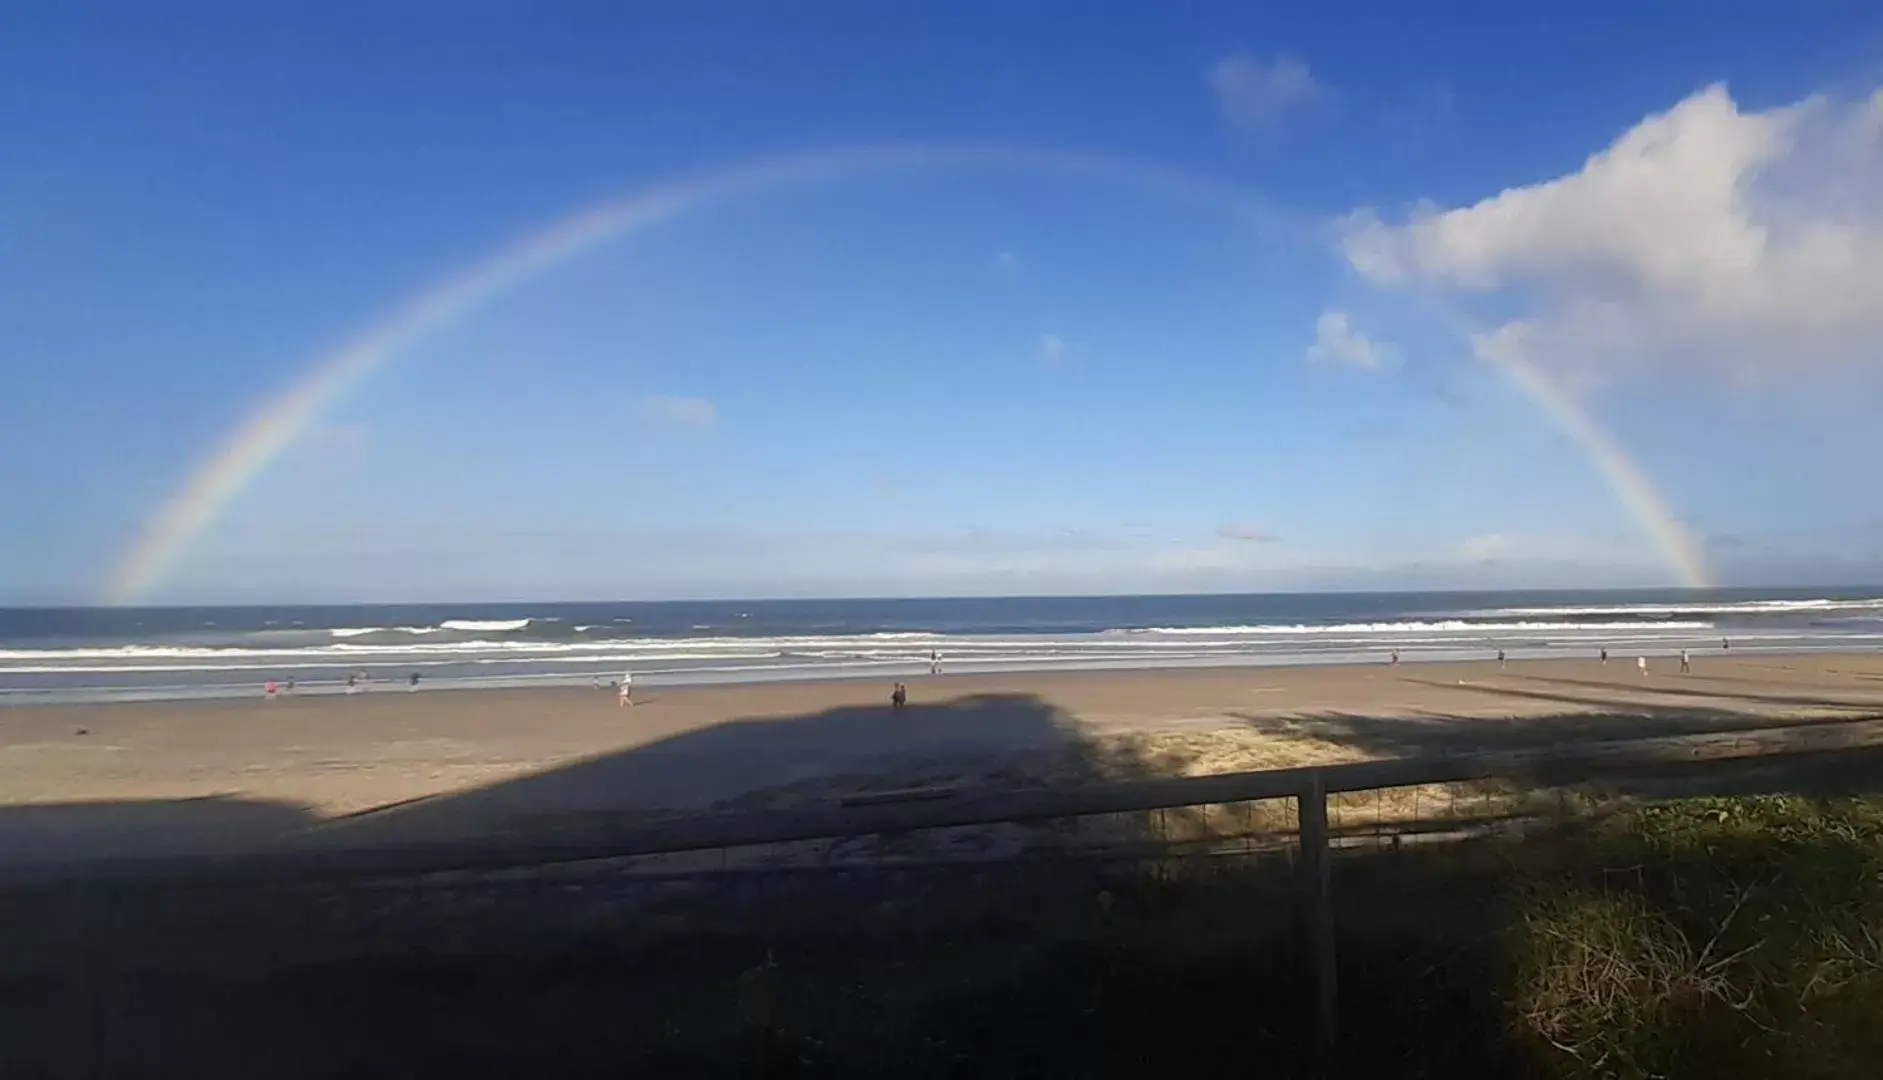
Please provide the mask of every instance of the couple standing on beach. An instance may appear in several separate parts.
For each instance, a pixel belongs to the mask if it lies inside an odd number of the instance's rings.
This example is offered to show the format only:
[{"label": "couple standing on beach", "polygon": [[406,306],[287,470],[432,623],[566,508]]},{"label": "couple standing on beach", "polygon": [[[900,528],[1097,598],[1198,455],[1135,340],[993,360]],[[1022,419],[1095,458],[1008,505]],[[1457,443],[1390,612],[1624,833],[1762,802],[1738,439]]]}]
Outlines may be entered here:
[{"label": "couple standing on beach", "polygon": [[[892,711],[899,712],[906,707],[908,696],[907,686],[900,682],[895,682],[890,697]],[[929,675],[934,676],[941,673],[941,659],[938,650],[932,649],[929,659]]]}]

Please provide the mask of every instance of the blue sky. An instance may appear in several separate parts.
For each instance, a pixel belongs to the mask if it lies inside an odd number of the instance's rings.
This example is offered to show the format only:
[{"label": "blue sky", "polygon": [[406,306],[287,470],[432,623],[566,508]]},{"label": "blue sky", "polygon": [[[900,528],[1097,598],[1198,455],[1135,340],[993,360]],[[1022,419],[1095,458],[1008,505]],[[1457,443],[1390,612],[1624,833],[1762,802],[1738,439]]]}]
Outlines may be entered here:
[{"label": "blue sky", "polygon": [[[597,203],[759,161],[912,144],[939,149],[934,162],[741,189],[551,268],[406,347],[320,414],[186,545],[146,597],[177,602],[931,594],[1660,584],[1678,580],[1667,528],[1728,584],[1883,581],[1883,430],[1883,13],[1861,4],[1743,5],[885,5],[135,4],[26,3],[0,17],[0,604],[90,602],[217,445],[335,348],[473,262]],[[1664,521],[1625,501],[1565,407],[1621,452]],[[1041,166],[1054,154],[1110,162],[1090,169]]]}]

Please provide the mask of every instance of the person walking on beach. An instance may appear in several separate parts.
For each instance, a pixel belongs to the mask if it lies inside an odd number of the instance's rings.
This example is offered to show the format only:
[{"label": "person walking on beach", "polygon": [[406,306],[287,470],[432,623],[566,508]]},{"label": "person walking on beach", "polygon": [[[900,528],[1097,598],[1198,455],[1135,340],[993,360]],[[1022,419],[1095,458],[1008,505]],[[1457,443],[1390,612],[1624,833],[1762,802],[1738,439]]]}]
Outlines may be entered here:
[{"label": "person walking on beach", "polygon": [[1397,666],[1400,662],[1400,654],[1399,649],[1395,648],[1391,650],[1390,657],[1389,666]]},{"label": "person walking on beach", "polygon": [[421,679],[421,674],[417,671],[413,671],[409,677],[408,692],[413,692],[417,690]]},{"label": "person walking on beach", "polygon": [[938,650],[931,650],[929,672],[932,676],[941,674],[941,662]]},{"label": "person walking on beach", "polygon": [[631,695],[632,689],[632,672],[624,672],[619,683],[618,696],[618,706],[625,708],[632,705]]},{"label": "person walking on beach", "polygon": [[1646,677],[1648,673],[1648,664],[1645,656],[1637,656],[1637,665],[1639,673],[1642,677]]},{"label": "person walking on beach", "polygon": [[1506,654],[1504,649],[1501,648],[1497,650],[1497,661],[1501,669],[1506,663]]},{"label": "person walking on beach", "polygon": [[907,702],[907,691],[905,685],[899,682],[894,684],[891,696],[892,712],[902,712]]},{"label": "person walking on beach", "polygon": [[1680,655],[1680,669],[1681,673],[1690,673],[1690,657],[1689,650],[1682,648]]},{"label": "person walking on beach", "polygon": [[1604,646],[1599,652],[1600,663],[1605,665],[1609,659],[1608,650]]}]

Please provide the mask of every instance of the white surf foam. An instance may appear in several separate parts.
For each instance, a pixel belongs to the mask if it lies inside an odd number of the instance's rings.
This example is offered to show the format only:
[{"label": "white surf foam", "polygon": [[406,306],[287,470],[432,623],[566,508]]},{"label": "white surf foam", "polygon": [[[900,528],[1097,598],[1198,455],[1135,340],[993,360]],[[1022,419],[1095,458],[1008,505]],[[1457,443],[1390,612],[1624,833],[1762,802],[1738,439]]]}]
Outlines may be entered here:
[{"label": "white surf foam", "polygon": [[445,630],[468,632],[507,632],[525,629],[533,620],[529,618],[509,620],[445,620],[438,625]]},{"label": "white surf foam", "polygon": [[1651,628],[1674,629],[1711,629],[1714,623],[1702,621],[1661,621],[1651,624],[1635,622],[1504,621],[1492,622],[1456,619],[1452,620],[1329,624],[1241,625],[1198,627],[1161,627],[1124,631],[1125,633],[1181,636],[1364,635],[1423,633],[1461,633],[1494,634],[1517,632],[1611,631]]},{"label": "white surf foam", "polygon": [[1650,616],[1672,614],[1736,614],[1883,611],[1883,598],[1861,599],[1838,599],[1818,598],[1799,600],[1768,600],[1725,602],[1616,604],[1606,605],[1522,607],[1490,610],[1485,614],[1515,616],[1628,615]]}]

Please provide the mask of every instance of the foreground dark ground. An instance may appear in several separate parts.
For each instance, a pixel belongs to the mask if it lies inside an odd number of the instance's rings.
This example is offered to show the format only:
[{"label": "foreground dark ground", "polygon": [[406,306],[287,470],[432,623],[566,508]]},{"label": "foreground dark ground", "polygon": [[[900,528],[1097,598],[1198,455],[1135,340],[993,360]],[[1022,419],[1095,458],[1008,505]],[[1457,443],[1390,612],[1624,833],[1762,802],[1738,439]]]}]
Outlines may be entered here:
[{"label": "foreground dark ground", "polygon": [[[1285,1077],[1313,1071],[1289,859],[1273,855],[1138,861],[1124,868],[1042,859],[972,867],[737,872],[667,881],[523,876],[509,883],[407,882],[341,891],[284,886],[238,896],[153,888],[9,893],[0,928],[0,1075],[543,1076],[1135,1076],[1217,1068]],[[1721,795],[1640,802],[1529,835],[1353,851],[1335,860],[1344,1076],[1873,1077],[1883,1060],[1883,800],[1872,796]]]}]

